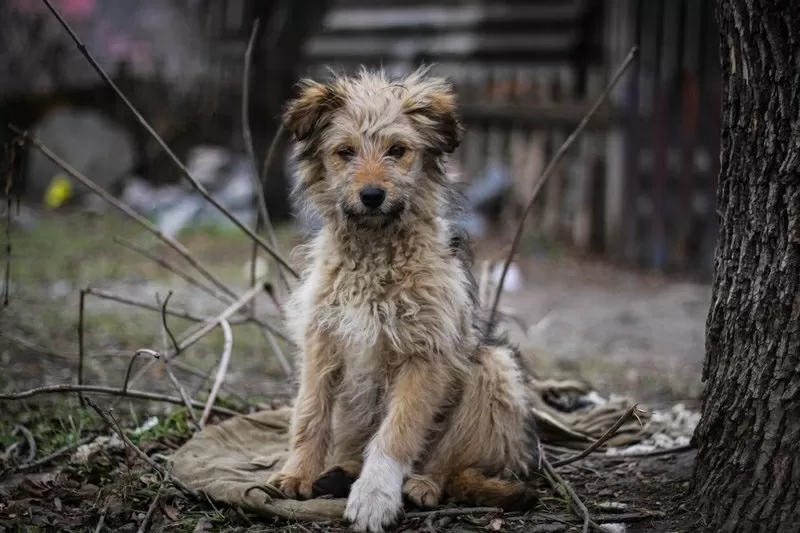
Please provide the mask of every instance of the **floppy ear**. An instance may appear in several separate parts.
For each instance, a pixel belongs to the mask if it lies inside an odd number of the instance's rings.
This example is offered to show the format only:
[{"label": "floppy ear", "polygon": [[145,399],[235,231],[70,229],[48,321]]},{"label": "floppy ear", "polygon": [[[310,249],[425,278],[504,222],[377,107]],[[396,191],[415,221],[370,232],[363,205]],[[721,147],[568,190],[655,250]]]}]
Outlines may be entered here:
[{"label": "floppy ear", "polygon": [[300,95],[288,103],[283,115],[283,121],[288,130],[300,141],[307,139],[315,131],[321,129],[328,125],[331,113],[340,107],[343,103],[343,95],[331,86],[318,83],[308,79],[303,79],[299,84],[301,91]]},{"label": "floppy ear", "polygon": [[417,80],[411,88],[409,96],[406,102],[406,112],[419,128],[426,136],[431,148],[438,152],[451,153],[460,145],[463,134],[463,127],[457,114],[455,95],[451,86],[447,81],[441,78],[429,78],[424,80]]}]

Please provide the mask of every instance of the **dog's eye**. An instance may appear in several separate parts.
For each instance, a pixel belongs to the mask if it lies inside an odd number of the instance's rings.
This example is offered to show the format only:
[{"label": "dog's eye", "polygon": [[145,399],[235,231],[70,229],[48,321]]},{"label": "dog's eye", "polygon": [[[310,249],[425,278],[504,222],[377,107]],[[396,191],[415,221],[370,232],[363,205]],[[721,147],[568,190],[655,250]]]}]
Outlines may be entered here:
[{"label": "dog's eye", "polygon": [[355,156],[355,151],[351,148],[347,147],[337,151],[337,155],[344,160],[349,160],[353,157]]},{"label": "dog's eye", "polygon": [[406,153],[406,148],[401,145],[397,144],[392,146],[391,146],[387,152],[387,154],[391,157],[399,159]]}]

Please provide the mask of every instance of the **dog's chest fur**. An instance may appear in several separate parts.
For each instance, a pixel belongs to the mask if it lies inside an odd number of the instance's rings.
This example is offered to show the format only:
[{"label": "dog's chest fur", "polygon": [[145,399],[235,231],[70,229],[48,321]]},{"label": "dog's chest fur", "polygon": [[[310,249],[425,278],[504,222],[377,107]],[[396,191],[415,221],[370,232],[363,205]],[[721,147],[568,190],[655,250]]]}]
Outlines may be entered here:
[{"label": "dog's chest fur", "polygon": [[460,349],[469,320],[469,305],[466,280],[451,257],[447,253],[446,242],[435,235],[426,238],[416,235],[399,236],[383,242],[346,241],[324,232],[317,238],[312,255],[312,264],[294,298],[293,333],[303,335],[312,327],[324,331],[338,347],[347,374],[355,373],[375,375],[401,364],[406,357],[423,356],[453,357]]}]

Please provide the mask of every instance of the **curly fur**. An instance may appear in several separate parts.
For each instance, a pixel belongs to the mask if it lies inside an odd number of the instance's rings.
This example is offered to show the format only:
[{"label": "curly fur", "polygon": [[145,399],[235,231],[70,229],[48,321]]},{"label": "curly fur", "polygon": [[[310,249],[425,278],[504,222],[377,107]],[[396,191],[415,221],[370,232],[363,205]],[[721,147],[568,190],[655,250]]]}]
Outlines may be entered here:
[{"label": "curly fur", "polygon": [[[318,214],[325,224],[299,251],[305,265],[299,286],[293,291],[287,310],[288,329],[300,348],[301,372],[291,431],[291,450],[286,465],[270,481],[291,497],[310,497],[321,492],[349,495],[345,514],[357,531],[380,531],[394,521],[406,496],[419,506],[436,506],[444,497],[476,505],[526,506],[533,497],[525,482],[538,468],[538,442],[530,407],[530,392],[517,350],[501,337],[482,335],[483,313],[479,305],[468,238],[453,221],[461,201],[445,171],[445,156],[457,148],[462,134],[453,91],[446,81],[432,76],[423,67],[401,80],[388,80],[383,72],[363,70],[354,77],[336,76],[326,83],[303,80],[299,96],[288,104],[283,121],[294,137],[298,180],[292,198]],[[386,198],[379,207],[365,207],[359,196],[366,187],[384,190]],[[354,482],[348,490],[335,484]]]}]

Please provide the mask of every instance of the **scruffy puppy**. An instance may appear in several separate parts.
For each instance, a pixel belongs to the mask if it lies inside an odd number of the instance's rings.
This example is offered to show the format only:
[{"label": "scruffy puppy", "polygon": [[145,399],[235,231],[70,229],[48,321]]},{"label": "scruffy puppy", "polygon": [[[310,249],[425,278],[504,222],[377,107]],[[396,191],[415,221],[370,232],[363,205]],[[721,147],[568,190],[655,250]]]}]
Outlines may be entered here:
[{"label": "scruffy puppy", "polygon": [[293,195],[319,213],[325,225],[302,250],[307,265],[286,309],[289,329],[301,352],[302,367],[291,430],[291,451],[284,468],[269,480],[291,497],[311,498],[315,482],[350,476],[357,479],[350,488],[345,515],[356,530],[377,532],[393,523],[403,506],[403,493],[420,506],[435,506],[443,496],[473,504],[510,506],[528,501],[532,494],[525,482],[538,468],[538,444],[531,413],[529,391],[517,351],[502,340],[484,337],[468,243],[452,221],[457,195],[444,171],[445,157],[459,145],[462,129],[456,114],[454,94],[447,82],[421,69],[400,80],[388,80],[383,72],[363,70],[355,77],[335,76],[326,84],[303,80],[301,94],[287,106],[283,121],[294,137],[299,179]]}]

